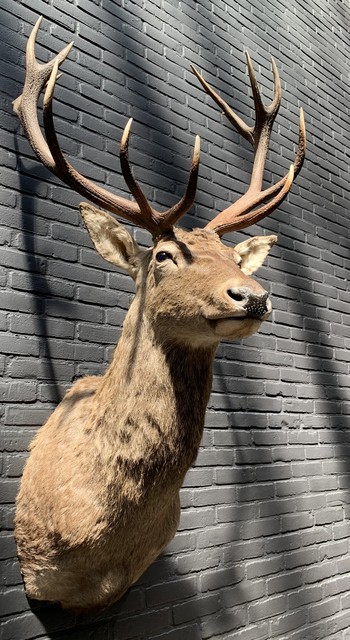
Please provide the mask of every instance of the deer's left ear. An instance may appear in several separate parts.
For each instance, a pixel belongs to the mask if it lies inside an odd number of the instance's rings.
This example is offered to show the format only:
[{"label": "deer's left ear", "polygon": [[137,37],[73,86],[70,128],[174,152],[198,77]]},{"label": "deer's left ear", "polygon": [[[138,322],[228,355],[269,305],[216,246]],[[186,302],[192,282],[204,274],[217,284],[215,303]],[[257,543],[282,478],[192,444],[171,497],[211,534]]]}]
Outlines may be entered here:
[{"label": "deer's left ear", "polygon": [[99,254],[106,260],[118,267],[126,271],[135,279],[138,273],[142,251],[124,226],[107,213],[98,209],[87,203],[80,203],[80,210],[92,241]]},{"label": "deer's left ear", "polygon": [[234,249],[240,258],[239,265],[243,273],[249,275],[255,272],[263,263],[268,253],[277,240],[277,236],[274,235],[270,236],[257,236],[249,239],[237,245]]}]

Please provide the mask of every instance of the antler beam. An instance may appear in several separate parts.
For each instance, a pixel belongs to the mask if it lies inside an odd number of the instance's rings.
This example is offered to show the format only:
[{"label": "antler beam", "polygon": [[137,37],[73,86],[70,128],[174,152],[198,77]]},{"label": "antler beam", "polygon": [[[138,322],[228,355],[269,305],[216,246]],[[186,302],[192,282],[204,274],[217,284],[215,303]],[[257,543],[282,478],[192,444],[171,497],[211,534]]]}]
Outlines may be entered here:
[{"label": "antler beam", "polygon": [[205,90],[215,101],[241,135],[250,142],[254,150],[254,161],[250,184],[246,193],[234,203],[222,211],[206,225],[206,228],[216,231],[220,236],[232,231],[245,228],[257,222],[269,214],[281,203],[288,193],[295,177],[299,172],[304,161],[306,146],[306,134],[302,108],[300,112],[299,139],[298,148],[295,159],[288,172],[280,181],[267,189],[262,190],[263,175],[273,124],[278,112],[281,101],[281,89],[278,71],[273,58],[272,63],[274,82],[274,96],[270,105],[264,105],[261,96],[249,54],[246,52],[247,61],[255,108],[255,125],[250,127],[241,119],[204,79],[196,68],[192,66],[193,71]]},{"label": "antler beam", "polygon": [[[32,148],[39,159],[47,168],[65,183],[87,199],[149,231],[156,237],[168,231],[192,206],[195,196],[199,166],[199,155],[200,141],[198,135],[196,138],[189,177],[184,196],[174,206],[163,212],[159,212],[151,207],[132,174],[128,158],[128,142],[131,120],[127,125],[122,138],[120,153],[121,164],[124,177],[137,203],[120,197],[93,183],[77,172],[64,156],[60,148],[54,126],[52,110],[53,93],[58,74],[58,67],[66,58],[73,44],[69,44],[52,60],[45,64],[38,63],[35,56],[35,42],[42,18],[40,17],[32,31],[27,44],[26,65],[26,78],[22,94],[13,102],[13,107],[21,122],[26,136]],[[40,94],[47,83],[43,105],[43,117],[46,140],[42,134],[38,120],[37,105]]]}]

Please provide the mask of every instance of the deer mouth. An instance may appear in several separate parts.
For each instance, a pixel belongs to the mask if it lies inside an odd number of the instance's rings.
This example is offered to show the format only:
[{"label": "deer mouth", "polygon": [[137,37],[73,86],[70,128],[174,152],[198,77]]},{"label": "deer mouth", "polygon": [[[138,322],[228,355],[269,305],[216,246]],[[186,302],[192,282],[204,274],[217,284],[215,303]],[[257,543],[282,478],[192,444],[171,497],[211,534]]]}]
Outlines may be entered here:
[{"label": "deer mouth", "polygon": [[207,318],[207,321],[213,326],[220,322],[243,322],[251,320],[255,320],[261,322],[265,320],[270,316],[272,309],[270,303],[268,308],[264,305],[258,306],[253,307],[247,306],[241,311],[237,312],[233,315],[225,314],[215,317]]},{"label": "deer mouth", "polygon": [[238,339],[250,336],[258,330],[262,322],[269,317],[272,309],[270,301],[267,307],[265,304],[255,307],[247,305],[246,308],[238,312],[234,315],[221,315],[215,318],[206,318],[215,336],[219,338],[227,338]]},{"label": "deer mouth", "polygon": [[271,302],[268,297],[268,293],[261,295],[255,295],[248,293],[244,290],[228,289],[229,298],[234,300],[234,306],[230,308],[225,305],[227,308],[208,309],[205,315],[215,332],[217,325],[230,323],[233,324],[246,324],[253,320],[260,323],[268,318],[272,310]]},{"label": "deer mouth", "polygon": [[219,338],[227,338],[238,339],[250,336],[258,330],[263,319],[248,316],[247,314],[243,316],[235,316],[220,318],[213,320],[209,320],[209,323],[214,334]]}]

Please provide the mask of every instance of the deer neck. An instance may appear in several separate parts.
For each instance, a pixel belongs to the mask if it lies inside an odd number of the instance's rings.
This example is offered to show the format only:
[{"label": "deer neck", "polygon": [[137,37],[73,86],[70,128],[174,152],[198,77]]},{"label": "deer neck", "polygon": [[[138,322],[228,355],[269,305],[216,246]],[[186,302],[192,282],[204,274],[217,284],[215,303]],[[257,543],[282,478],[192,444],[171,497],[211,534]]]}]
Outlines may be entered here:
[{"label": "deer neck", "polygon": [[125,320],[123,332],[117,346],[111,363],[102,381],[96,400],[99,416],[99,422],[109,434],[135,427],[147,438],[157,437],[181,458],[186,470],[196,457],[204,425],[205,414],[212,383],[212,367],[216,346],[191,348],[177,343],[171,339],[160,340],[156,330],[144,314],[135,313],[135,300]]}]

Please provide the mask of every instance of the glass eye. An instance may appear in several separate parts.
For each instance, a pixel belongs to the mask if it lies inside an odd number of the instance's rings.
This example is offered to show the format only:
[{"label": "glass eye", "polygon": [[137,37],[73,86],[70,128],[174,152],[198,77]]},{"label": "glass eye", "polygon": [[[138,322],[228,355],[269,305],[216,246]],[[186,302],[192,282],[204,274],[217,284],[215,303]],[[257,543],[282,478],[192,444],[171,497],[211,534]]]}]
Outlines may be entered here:
[{"label": "glass eye", "polygon": [[171,254],[165,251],[161,251],[156,254],[156,258],[157,262],[164,262],[165,260],[172,259],[172,258]]}]

